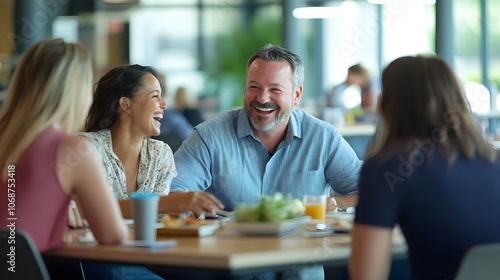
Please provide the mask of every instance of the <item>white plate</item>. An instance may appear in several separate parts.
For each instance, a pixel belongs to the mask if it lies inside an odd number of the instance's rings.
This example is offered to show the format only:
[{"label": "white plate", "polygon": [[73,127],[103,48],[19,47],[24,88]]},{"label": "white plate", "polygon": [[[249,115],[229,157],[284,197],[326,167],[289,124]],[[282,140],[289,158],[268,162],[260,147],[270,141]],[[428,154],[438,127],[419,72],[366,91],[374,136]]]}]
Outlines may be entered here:
[{"label": "white plate", "polygon": [[342,220],[353,221],[355,217],[355,213],[337,212],[330,212],[326,214],[326,220]]},{"label": "white plate", "polygon": [[326,216],[326,224],[333,227],[334,231],[339,233],[341,232],[346,233],[351,232],[354,222],[355,214],[351,213],[339,212],[338,213],[334,213]]},{"label": "white plate", "polygon": [[308,224],[303,227],[302,235],[308,237],[322,237],[329,236],[334,234],[334,229],[332,226],[326,225],[325,224],[325,228],[319,229],[317,228],[316,224]]},{"label": "white plate", "polygon": [[94,237],[92,232],[89,230],[84,233],[84,234],[77,238],[80,243],[96,243],[97,241]]},{"label": "white plate", "polygon": [[228,222],[223,226],[231,229],[240,234],[249,235],[275,235],[279,236],[287,234],[293,232],[299,228],[310,220],[310,216],[301,217],[287,220],[280,222],[245,222],[241,223],[237,222]]}]

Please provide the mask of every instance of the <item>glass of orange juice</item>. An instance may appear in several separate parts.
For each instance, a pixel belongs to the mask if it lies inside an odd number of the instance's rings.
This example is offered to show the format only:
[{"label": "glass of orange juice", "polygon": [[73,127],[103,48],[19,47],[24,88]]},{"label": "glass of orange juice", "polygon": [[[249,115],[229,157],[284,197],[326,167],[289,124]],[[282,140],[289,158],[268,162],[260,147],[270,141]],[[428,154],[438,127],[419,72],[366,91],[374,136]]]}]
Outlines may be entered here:
[{"label": "glass of orange juice", "polygon": [[303,201],[305,208],[305,216],[309,216],[314,220],[319,220],[323,222],[325,221],[326,209],[326,195],[306,195],[303,197]]}]

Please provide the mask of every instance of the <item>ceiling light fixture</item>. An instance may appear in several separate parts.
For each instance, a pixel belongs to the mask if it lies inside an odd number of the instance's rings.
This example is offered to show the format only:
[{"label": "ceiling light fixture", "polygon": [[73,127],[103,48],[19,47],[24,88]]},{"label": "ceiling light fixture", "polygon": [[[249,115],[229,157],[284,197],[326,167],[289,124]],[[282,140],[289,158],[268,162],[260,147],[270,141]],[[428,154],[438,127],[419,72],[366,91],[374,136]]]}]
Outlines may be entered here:
[{"label": "ceiling light fixture", "polygon": [[137,3],[137,0],[103,0],[104,3],[115,4],[134,3]]},{"label": "ceiling light fixture", "polygon": [[315,19],[330,18],[339,17],[341,14],[341,8],[339,7],[300,7],[302,8],[298,8],[294,9],[292,13],[295,18],[302,19]]},{"label": "ceiling light fixture", "polygon": [[[389,3],[394,2],[397,0],[368,0],[366,1],[372,4],[382,5],[387,4],[391,4]],[[436,0],[418,0],[417,3],[426,4],[435,4],[436,2]]]}]

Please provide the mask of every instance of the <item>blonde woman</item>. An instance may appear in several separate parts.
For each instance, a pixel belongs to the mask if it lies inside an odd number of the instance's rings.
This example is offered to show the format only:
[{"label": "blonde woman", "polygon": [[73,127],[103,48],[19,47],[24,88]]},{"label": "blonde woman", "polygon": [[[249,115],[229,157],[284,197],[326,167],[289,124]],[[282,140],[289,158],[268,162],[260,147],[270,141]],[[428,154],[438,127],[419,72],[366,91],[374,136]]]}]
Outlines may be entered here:
[{"label": "blonde woman", "polygon": [[491,213],[500,213],[500,159],[498,154],[482,136],[473,121],[472,115],[459,83],[452,70],[443,60],[435,56],[425,57],[418,56],[398,58],[387,66],[382,75],[382,92],[378,105],[380,120],[377,136],[368,153],[368,157],[361,171],[359,186],[359,199],[356,210],[355,224],[352,234],[352,255],[350,261],[350,279],[387,279],[390,269],[392,229],[399,223],[408,245],[412,279],[454,279],[462,258],[467,250],[476,244],[500,242],[500,219],[491,219]]},{"label": "blonde woman", "polygon": [[175,110],[176,110],[184,115],[190,124],[194,127],[204,121],[201,113],[198,107],[197,99],[193,97],[186,87],[179,87],[176,91],[175,95],[174,106]]},{"label": "blonde woman", "polygon": [[[28,49],[22,58],[12,78],[8,95],[0,113],[0,164],[1,172],[0,199],[2,207],[0,212],[1,228],[8,227],[8,217],[16,216],[15,226],[17,230],[28,231],[40,252],[45,252],[63,245],[63,234],[68,222],[68,211],[72,194],[80,200],[82,210],[96,239],[103,244],[118,244],[127,238],[128,230],[121,216],[120,209],[107,183],[104,171],[100,168],[98,156],[92,152],[92,144],[83,137],[71,135],[82,128],[91,100],[93,73],[91,55],[82,45],[67,43],[60,39],[46,39]],[[8,208],[7,201],[12,202],[12,209]]]}]

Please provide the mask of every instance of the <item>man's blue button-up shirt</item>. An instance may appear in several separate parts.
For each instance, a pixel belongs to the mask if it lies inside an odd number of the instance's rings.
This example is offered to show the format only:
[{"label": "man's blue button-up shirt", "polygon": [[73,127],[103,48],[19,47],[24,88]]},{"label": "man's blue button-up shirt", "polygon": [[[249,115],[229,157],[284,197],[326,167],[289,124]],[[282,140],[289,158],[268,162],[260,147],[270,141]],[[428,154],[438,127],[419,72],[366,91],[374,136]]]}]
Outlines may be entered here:
[{"label": "man's blue button-up shirt", "polygon": [[254,134],[244,109],[237,109],[226,113],[198,125],[188,138],[174,155],[178,176],[172,180],[171,191],[209,191],[225,205],[227,210],[232,210],[235,205],[242,203],[257,203],[262,195],[270,195],[276,192],[289,193],[295,198],[301,199],[305,194],[330,194],[330,185],[340,196],[357,193],[358,177],[362,163],[350,146],[332,125],[299,110],[292,111],[285,138],[278,146],[274,155],[270,155],[263,144]]}]

